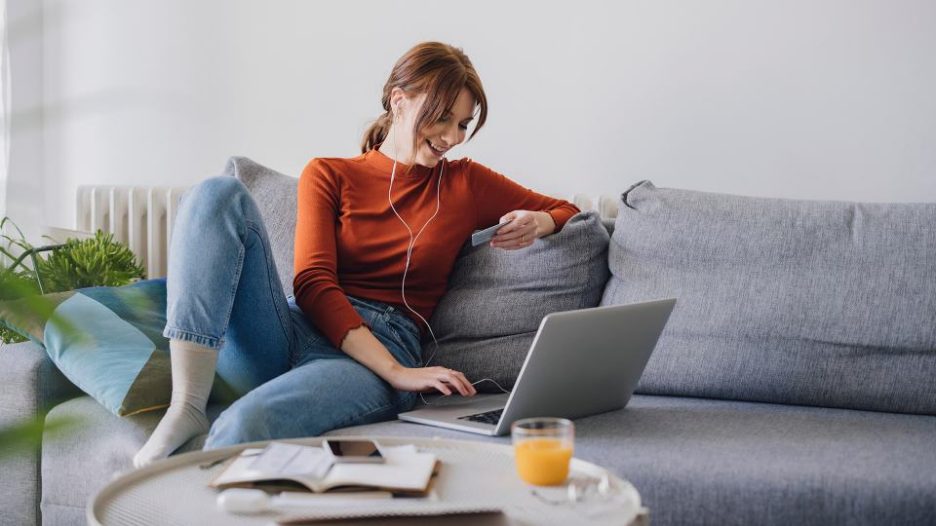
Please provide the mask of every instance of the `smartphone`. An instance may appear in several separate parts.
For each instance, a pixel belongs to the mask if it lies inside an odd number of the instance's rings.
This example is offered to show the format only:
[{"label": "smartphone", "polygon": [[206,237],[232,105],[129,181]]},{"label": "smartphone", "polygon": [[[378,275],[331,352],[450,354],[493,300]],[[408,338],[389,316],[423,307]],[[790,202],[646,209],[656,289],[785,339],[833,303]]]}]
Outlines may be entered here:
[{"label": "smartphone", "polygon": [[376,442],[372,440],[356,440],[326,439],[323,443],[323,447],[332,457],[335,463],[383,463],[385,460],[381,454],[378,446]]},{"label": "smartphone", "polygon": [[500,228],[512,222],[514,219],[510,219],[505,222],[494,225],[483,230],[477,231],[472,234],[472,246],[477,246],[489,242]]}]

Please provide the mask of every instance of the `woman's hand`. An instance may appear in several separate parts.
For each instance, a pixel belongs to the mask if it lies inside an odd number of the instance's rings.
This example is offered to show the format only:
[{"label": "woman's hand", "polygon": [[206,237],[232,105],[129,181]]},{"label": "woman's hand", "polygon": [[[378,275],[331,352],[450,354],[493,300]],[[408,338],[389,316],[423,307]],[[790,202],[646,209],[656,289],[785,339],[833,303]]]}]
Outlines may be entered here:
[{"label": "woman's hand", "polygon": [[418,368],[409,368],[399,365],[392,369],[386,380],[396,389],[406,391],[426,392],[435,389],[446,395],[450,395],[456,391],[463,396],[473,396],[477,392],[474,387],[461,372],[437,366]]},{"label": "woman's hand", "polygon": [[347,354],[373,371],[396,389],[406,391],[429,391],[435,389],[448,396],[456,391],[464,396],[476,395],[476,390],[461,372],[441,367],[408,368],[399,363],[381,342],[373,334],[365,324],[349,331],[340,348]]},{"label": "woman's hand", "polygon": [[510,250],[520,249],[530,246],[536,239],[550,234],[555,231],[555,223],[550,214],[544,212],[521,210],[516,210],[504,215],[499,222],[503,222],[513,218],[512,223],[499,229],[491,242],[489,246]]}]

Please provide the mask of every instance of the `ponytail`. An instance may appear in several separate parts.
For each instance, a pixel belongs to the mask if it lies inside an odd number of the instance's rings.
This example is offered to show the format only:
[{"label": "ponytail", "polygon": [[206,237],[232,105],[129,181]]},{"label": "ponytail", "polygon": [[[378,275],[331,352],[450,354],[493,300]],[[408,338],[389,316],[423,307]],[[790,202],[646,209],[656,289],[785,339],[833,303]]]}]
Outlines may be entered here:
[{"label": "ponytail", "polygon": [[383,142],[387,136],[391,125],[391,113],[387,111],[371,124],[363,136],[362,149],[362,154],[370,150],[376,148],[376,146]]}]

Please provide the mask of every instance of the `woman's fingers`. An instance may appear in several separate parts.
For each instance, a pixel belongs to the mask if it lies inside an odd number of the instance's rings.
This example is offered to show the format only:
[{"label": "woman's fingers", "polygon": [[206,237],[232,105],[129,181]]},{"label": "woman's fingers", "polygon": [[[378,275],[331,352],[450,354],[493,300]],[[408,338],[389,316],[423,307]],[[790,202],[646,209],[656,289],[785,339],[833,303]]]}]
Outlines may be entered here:
[{"label": "woman's fingers", "polygon": [[467,378],[464,374],[459,371],[454,371],[456,377],[461,383],[464,386],[465,390],[464,396],[472,396],[477,393],[474,387]]},{"label": "woman's fingers", "polygon": [[441,392],[445,395],[447,396],[452,394],[451,390],[441,381],[437,380],[433,385],[437,390]]},{"label": "woman's fingers", "polygon": [[493,247],[505,249],[515,249],[524,248],[532,245],[536,238],[534,234],[531,234],[519,237],[515,239],[504,241],[498,241],[492,240],[491,245]]},{"label": "woman's fingers", "polygon": [[[471,396],[477,392],[464,375],[463,373],[442,367],[437,368],[440,375],[440,381],[449,385],[447,387],[452,387],[456,390],[463,396]],[[451,391],[444,393],[449,395]]]},{"label": "woman's fingers", "polygon": [[447,369],[443,369],[443,375],[444,381],[454,388],[463,396],[468,396],[469,391],[464,385],[461,379],[457,376],[455,371]]},{"label": "woman's fingers", "polygon": [[499,230],[491,242],[491,246],[507,249],[518,248],[522,248],[530,245],[536,240],[536,224],[533,218],[524,218],[517,219],[512,223]]},{"label": "woman's fingers", "polygon": [[535,222],[531,219],[529,220],[519,220],[497,231],[496,236],[492,239],[504,241],[512,240],[535,231],[536,227]]},{"label": "woman's fingers", "polygon": [[468,391],[468,396],[476,394],[476,390],[471,383],[463,373],[459,371],[455,371],[455,373],[465,386]]}]

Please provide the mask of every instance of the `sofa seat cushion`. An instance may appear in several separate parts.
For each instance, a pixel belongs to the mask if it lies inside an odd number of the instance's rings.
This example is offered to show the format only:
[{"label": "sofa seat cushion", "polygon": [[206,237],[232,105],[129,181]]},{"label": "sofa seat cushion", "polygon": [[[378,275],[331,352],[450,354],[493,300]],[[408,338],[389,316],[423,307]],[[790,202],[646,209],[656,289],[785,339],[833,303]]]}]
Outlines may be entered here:
[{"label": "sofa seat cushion", "polygon": [[[785,524],[929,524],[936,515],[936,448],[936,417],[705,399],[635,395],[626,409],[576,420],[575,456],[607,467],[616,474],[631,481],[639,491],[655,525],[682,524]],[[483,440],[509,445],[509,437],[489,438],[399,421],[346,428],[328,433],[334,435],[404,436]]]},{"label": "sofa seat cushion", "polygon": [[638,393],[687,396],[936,415],[936,323],[936,203],[860,203],[763,198],[661,188],[644,181],[623,194],[608,254],[612,276],[602,298],[603,306],[676,296],[679,300],[641,379]]},{"label": "sofa seat cushion", "polygon": [[[925,523],[936,515],[936,450],[936,417],[704,399],[635,395],[626,409],[576,420],[575,456],[607,467],[638,488],[655,524],[868,524]],[[45,524],[84,524],[84,507],[90,496],[120,472],[130,468],[132,457],[158,422],[160,412],[118,419],[87,396],[59,404],[50,414],[79,417],[85,425],[45,445],[42,454],[42,511]],[[486,437],[398,421],[333,430],[328,436],[364,435],[369,436],[436,437],[510,444],[509,437]],[[205,437],[197,437],[182,449],[199,449]],[[209,416],[214,418],[221,408],[209,406]]]},{"label": "sofa seat cushion", "polygon": [[[163,415],[164,411],[149,412],[122,418],[115,416],[89,396],[82,396],[59,404],[50,411],[47,418],[69,417],[76,420],[76,425],[60,436],[45,436],[41,456],[41,474],[42,496],[40,505],[44,524],[85,524],[85,507],[90,497],[109,482],[117,474],[132,469],[132,458],[143,445]],[[201,449],[206,435],[194,438],[180,448],[180,452]],[[207,414],[213,421],[224,407],[216,404],[209,404]]]}]

